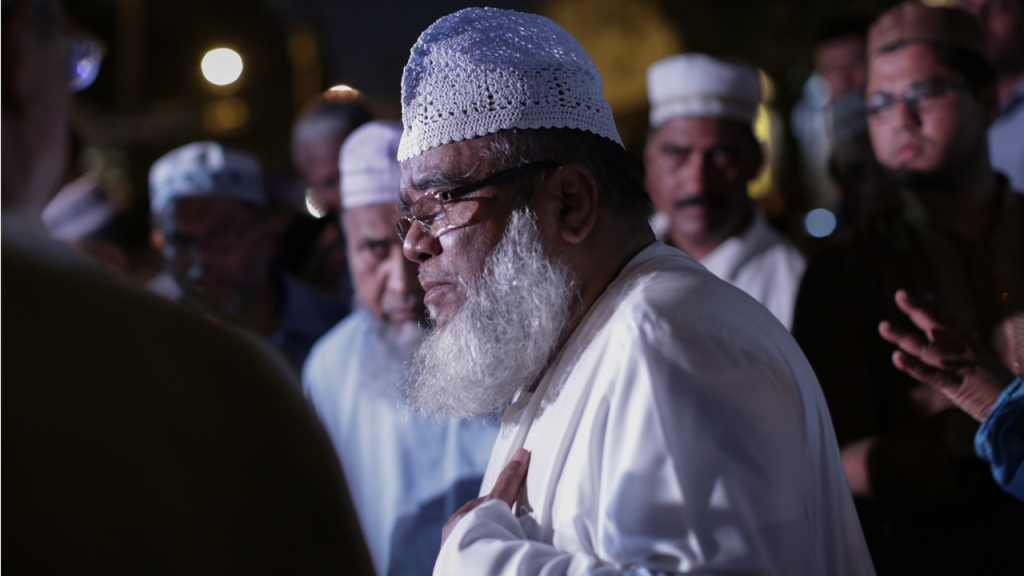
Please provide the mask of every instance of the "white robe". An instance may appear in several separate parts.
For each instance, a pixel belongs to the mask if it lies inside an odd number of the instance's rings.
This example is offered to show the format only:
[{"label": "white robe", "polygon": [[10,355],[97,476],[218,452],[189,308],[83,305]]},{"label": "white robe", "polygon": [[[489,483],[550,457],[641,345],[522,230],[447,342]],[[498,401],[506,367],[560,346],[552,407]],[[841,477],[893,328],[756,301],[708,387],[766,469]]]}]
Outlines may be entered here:
[{"label": "white robe", "polygon": [[443,524],[458,507],[476,496],[498,429],[497,423],[425,420],[411,414],[400,395],[399,384],[405,377],[402,355],[382,337],[383,325],[366,309],[361,307],[329,332],[313,348],[303,372],[303,386],[333,441],[341,460],[353,502],[378,574],[429,574],[438,549]]},{"label": "white robe", "polygon": [[789,329],[791,325],[799,285],[806,267],[806,261],[799,251],[774,230],[760,211],[756,211],[750,226],[741,235],[731,237],[699,260],[712,273],[744,291],[766,307]]},{"label": "white robe", "polygon": [[434,572],[436,576],[473,575],[649,574],[657,572],[847,576],[874,573],[850,494],[825,402],[810,366],[789,333],[762,305],[715,277],[682,252],[658,242],[639,253],[604,292],[574,332],[532,394],[521,394],[507,411],[480,492],[486,495],[515,450],[523,446],[532,452],[526,484],[516,505],[518,517],[501,500],[488,501],[462,518],[442,547]]}]

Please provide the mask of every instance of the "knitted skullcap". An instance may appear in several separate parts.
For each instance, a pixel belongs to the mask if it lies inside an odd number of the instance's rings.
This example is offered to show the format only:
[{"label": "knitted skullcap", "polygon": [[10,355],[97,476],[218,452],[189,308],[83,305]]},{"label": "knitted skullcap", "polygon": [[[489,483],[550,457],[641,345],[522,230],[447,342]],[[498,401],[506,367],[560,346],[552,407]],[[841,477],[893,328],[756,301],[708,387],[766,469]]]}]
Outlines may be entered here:
[{"label": "knitted skullcap", "polygon": [[268,204],[263,185],[261,169],[256,159],[249,155],[236,150],[225,148],[218,143],[210,141],[201,141],[186,145],[169,152],[154,163],[149,173],[151,213],[160,214],[176,200],[185,197],[219,196],[232,198],[259,206]]},{"label": "knitted skullcap", "polygon": [[980,55],[984,55],[984,34],[980,24],[971,14],[958,8],[934,7],[917,2],[908,1],[897,5],[883,13],[876,19],[869,30],[867,48],[869,59],[875,57],[880,52],[900,43],[918,41],[930,41],[963,48],[973,51]]},{"label": "knitted skullcap", "polygon": [[650,103],[650,125],[656,129],[669,120],[681,117],[720,117],[748,123],[754,121],[761,99],[761,86],[758,72],[750,66],[725,62],[703,54],[681,54],[668,57],[653,63],[647,70],[648,95]]},{"label": "knitted skullcap", "polygon": [[399,199],[400,177],[397,152],[402,133],[402,124],[394,121],[372,121],[360,127],[349,135],[340,149],[339,163],[342,206],[346,209],[373,204],[388,203],[395,204]]},{"label": "knitted skullcap", "polygon": [[576,39],[550,19],[537,15],[490,8],[469,8],[439,19],[424,32],[413,47],[403,74],[402,98],[404,131],[398,151],[398,161],[407,160],[437,146],[471,139],[507,129],[568,128],[587,131],[621,144],[610,106],[602,94],[602,79],[593,62]]}]

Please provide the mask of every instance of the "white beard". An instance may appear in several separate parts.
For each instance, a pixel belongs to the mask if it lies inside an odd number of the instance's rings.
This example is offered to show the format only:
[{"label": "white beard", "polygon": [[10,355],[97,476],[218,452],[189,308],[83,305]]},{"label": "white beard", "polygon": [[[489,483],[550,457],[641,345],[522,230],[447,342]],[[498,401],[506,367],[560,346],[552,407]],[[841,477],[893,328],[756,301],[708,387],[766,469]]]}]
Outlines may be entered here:
[{"label": "white beard", "polygon": [[467,285],[468,299],[448,325],[431,331],[414,352],[412,377],[406,388],[409,404],[423,412],[459,418],[471,418],[495,414],[508,405],[516,394],[530,387],[540,376],[554,355],[578,298],[577,282],[568,267],[552,258],[544,249],[534,215],[524,208],[512,213],[503,238],[488,257],[484,274],[471,285]]}]

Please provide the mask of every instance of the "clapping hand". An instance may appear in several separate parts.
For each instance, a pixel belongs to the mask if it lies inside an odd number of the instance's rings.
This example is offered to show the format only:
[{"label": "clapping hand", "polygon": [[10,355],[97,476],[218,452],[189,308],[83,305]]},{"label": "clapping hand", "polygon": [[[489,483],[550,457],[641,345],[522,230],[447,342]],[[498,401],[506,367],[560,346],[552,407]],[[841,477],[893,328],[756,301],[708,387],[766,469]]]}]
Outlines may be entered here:
[{"label": "clapping hand", "polygon": [[892,357],[894,365],[919,381],[937,389],[961,409],[980,422],[985,420],[1002,391],[1013,379],[1013,374],[989,352],[937,320],[938,314],[911,300],[906,291],[900,289],[896,294],[896,304],[924,334],[904,330],[884,321],[879,324],[879,332],[882,337],[900,348]]}]

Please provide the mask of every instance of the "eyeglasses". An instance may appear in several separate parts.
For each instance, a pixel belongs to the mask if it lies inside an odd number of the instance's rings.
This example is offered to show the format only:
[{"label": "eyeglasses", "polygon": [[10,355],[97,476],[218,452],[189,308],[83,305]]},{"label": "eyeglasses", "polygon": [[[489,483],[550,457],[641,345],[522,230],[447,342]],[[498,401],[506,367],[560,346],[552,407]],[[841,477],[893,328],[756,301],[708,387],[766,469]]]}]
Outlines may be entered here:
[{"label": "eyeglasses", "polygon": [[69,55],[69,88],[74,92],[82,91],[94,82],[99,72],[101,63],[105,53],[103,46],[97,42],[85,39],[73,39]]},{"label": "eyeglasses", "polygon": [[408,209],[408,216],[401,217],[397,224],[399,238],[404,242],[414,223],[418,223],[424,233],[436,238],[451,230],[468,224],[476,214],[478,206],[467,202],[471,200],[482,200],[486,198],[463,198],[471,193],[491,185],[510,180],[535,170],[550,170],[560,167],[560,162],[549,160],[528,163],[515,168],[500,172],[476,182],[470,183],[450,190],[425,194]]},{"label": "eyeglasses", "polygon": [[169,261],[175,261],[192,260],[198,258],[200,254],[221,255],[240,246],[247,240],[250,233],[256,229],[258,221],[254,220],[244,224],[236,225],[227,225],[219,227],[198,238],[172,233],[167,235],[163,250],[164,258]]},{"label": "eyeglasses", "polygon": [[876,92],[868,96],[865,103],[867,116],[875,118],[889,118],[895,111],[897,102],[902,101],[910,113],[916,117],[923,111],[934,109],[939,104],[942,97],[953,92],[965,92],[970,90],[970,86],[964,81],[929,80],[912,84],[900,97],[886,92]]}]

